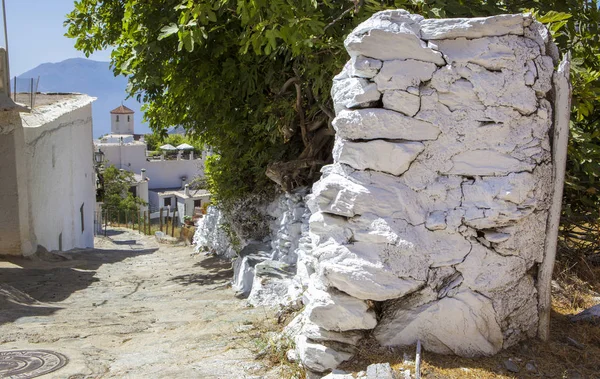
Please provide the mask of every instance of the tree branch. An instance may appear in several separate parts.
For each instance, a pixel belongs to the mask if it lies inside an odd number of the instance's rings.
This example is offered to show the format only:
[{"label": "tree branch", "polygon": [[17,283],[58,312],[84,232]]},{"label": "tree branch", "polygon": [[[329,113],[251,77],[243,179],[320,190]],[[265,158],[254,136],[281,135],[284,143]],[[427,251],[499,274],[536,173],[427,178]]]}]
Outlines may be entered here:
[{"label": "tree branch", "polygon": [[294,81],[294,83],[296,90],[296,94],[297,98],[296,101],[297,111],[299,115],[300,121],[300,126],[302,138],[305,147],[308,146],[308,137],[306,128],[304,111],[302,105],[302,90],[300,84]]},{"label": "tree branch", "polygon": [[362,5],[364,1],[365,0],[353,0],[354,4],[354,5],[343,11],[339,16],[326,26],[323,30],[323,32],[327,31],[327,29],[334,25],[334,24],[338,22],[347,14],[353,10],[357,13]]}]

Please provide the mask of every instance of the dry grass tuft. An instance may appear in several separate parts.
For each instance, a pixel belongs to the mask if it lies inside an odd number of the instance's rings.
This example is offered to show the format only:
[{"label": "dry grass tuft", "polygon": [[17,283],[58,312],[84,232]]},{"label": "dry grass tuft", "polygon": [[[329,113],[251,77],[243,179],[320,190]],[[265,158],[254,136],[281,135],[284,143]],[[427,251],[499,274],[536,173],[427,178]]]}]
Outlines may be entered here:
[{"label": "dry grass tuft", "polygon": [[[279,374],[281,378],[297,379],[305,378],[306,374],[302,367],[297,363],[290,362],[287,358],[287,351],[294,348],[294,342],[292,338],[282,333],[284,326],[287,322],[282,321],[281,313],[278,317],[269,317],[265,315],[265,318],[253,324],[256,329],[254,334],[252,351],[256,354],[256,358],[264,361],[268,367],[274,367],[279,369]],[[293,319],[293,312],[284,312],[285,315],[284,320],[288,319]]]}]

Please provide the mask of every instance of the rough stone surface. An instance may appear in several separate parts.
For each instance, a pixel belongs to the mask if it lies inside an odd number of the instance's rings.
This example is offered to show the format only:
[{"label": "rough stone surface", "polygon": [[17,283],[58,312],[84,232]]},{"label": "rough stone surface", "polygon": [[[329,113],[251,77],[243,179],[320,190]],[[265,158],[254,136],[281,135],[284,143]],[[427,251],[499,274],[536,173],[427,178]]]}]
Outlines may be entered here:
[{"label": "rough stone surface", "polygon": [[[407,171],[410,165],[424,149],[424,145],[419,142],[406,142],[400,143],[388,142],[381,140],[376,140],[365,142],[354,142],[337,139],[333,152],[334,159],[341,163],[347,164],[352,167],[361,170],[367,169],[389,173],[393,175],[399,175]],[[389,157],[385,161],[380,159],[381,155]]]},{"label": "rough stone surface", "polygon": [[354,31],[349,34],[344,43],[347,50],[351,57],[361,55],[381,60],[412,59],[442,65],[446,64],[440,53],[427,47],[426,43],[420,39],[420,28],[419,21],[423,20],[421,16],[413,15],[403,10],[392,10],[378,12],[357,27]]},{"label": "rough stone surface", "polygon": [[[484,18],[427,20],[400,10],[379,12],[356,28],[344,42],[352,59],[336,79],[336,92],[343,93],[343,83],[360,83],[363,89],[375,83],[382,101],[363,107],[363,103],[348,107],[346,97],[339,97],[340,110],[332,124],[337,132],[332,164],[322,168],[322,176],[308,197],[310,249],[303,256],[309,283],[319,283],[313,295],[307,293],[304,318],[314,326],[298,333],[320,339],[320,330],[336,331],[322,341],[352,343],[341,337],[349,329],[371,330],[382,346],[411,345],[420,340],[426,350],[469,357],[491,355],[536,334],[539,317],[537,281],[531,270],[545,260],[545,234],[553,190],[553,154],[550,137],[554,116],[552,77],[558,54],[546,28],[525,15],[504,15]],[[378,301],[376,322],[370,319],[370,301]]]},{"label": "rough stone surface", "polygon": [[366,379],[394,379],[394,374],[392,369],[389,363],[381,363],[377,364],[373,364],[368,366],[366,372]]},{"label": "rough stone surface", "polygon": [[374,81],[377,85],[378,91],[391,90],[406,90],[410,87],[419,87],[424,82],[431,80],[433,74],[437,68],[436,64],[410,59],[402,60],[384,61],[383,66],[379,73],[374,77]]},{"label": "rough stone surface", "polygon": [[232,258],[236,256],[236,252],[227,234],[223,229],[219,227],[224,221],[224,217],[221,211],[217,208],[211,205],[207,210],[207,214],[198,221],[193,240],[196,252],[204,251],[225,257],[226,258]]},{"label": "rough stone surface", "polygon": [[362,78],[372,78],[378,73],[382,66],[382,61],[362,56],[352,57],[351,63],[352,65],[352,76]]},{"label": "rough stone surface", "polygon": [[366,79],[360,78],[349,78],[345,79],[334,81],[331,92],[334,100],[336,114],[342,110],[349,108],[362,108],[370,106],[371,104],[380,100],[381,94],[378,90],[377,85],[373,83],[369,83]]},{"label": "rough stone surface", "polygon": [[374,312],[368,306],[365,302],[340,292],[319,290],[313,287],[309,287],[307,294],[308,300],[308,304],[305,312],[311,322],[327,330],[340,332],[341,331],[369,329],[373,329],[377,323]]},{"label": "rough stone surface", "polygon": [[295,338],[296,349],[303,365],[310,370],[317,372],[322,372],[336,368],[342,362],[351,358],[353,354],[349,352],[335,350],[323,344],[316,343],[310,340],[306,337],[302,335],[297,335]]},{"label": "rough stone surface", "polygon": [[382,100],[384,108],[396,111],[402,113],[407,116],[411,117],[417,114],[420,108],[420,98],[418,95],[418,89],[416,95],[407,91],[401,90],[390,90],[384,92]]},{"label": "rough stone surface", "polygon": [[596,323],[600,323],[600,304],[597,305],[583,311],[576,315],[572,317],[571,318],[572,321],[588,321]]},{"label": "rough stone surface", "polygon": [[[397,112],[383,109],[374,108],[355,110],[341,111],[332,123],[339,137],[350,140],[363,139],[399,139],[416,141],[433,140],[437,138],[440,133],[440,129],[436,126],[430,123],[405,116]],[[364,128],[364,125],[369,125],[369,128]]]},{"label": "rough stone surface", "polygon": [[[79,249],[60,253],[69,259],[49,262],[35,259],[0,261],[2,280],[0,284],[0,351],[19,349],[56,351],[68,356],[69,362],[65,367],[42,378],[217,378],[241,378],[258,377],[268,379],[282,378],[286,375],[278,369],[255,359],[253,332],[247,333],[240,332],[240,326],[257,328],[265,319],[265,309],[247,307],[244,301],[233,298],[228,284],[232,276],[230,261],[219,257],[195,254],[190,246],[157,243],[154,236],[145,236],[131,229],[109,227],[107,235],[95,237],[95,249]],[[4,364],[0,370],[0,377],[8,378],[2,374],[8,368]],[[274,312],[267,310],[268,317],[274,317]],[[21,378],[32,376],[16,375]]]},{"label": "rough stone surface", "polygon": [[523,35],[524,29],[525,16],[518,14],[513,15],[502,15],[489,17],[446,19],[425,19],[420,22],[421,32],[421,37],[426,40],[439,40],[443,39],[466,38],[471,39],[492,36],[499,36],[512,34],[517,35]]},{"label": "rough stone surface", "polygon": [[[412,345],[416,343],[417,339],[421,339],[424,349],[438,353],[445,354],[451,353],[464,356],[485,355],[493,355],[502,348],[503,337],[499,326],[495,318],[494,309],[491,303],[487,298],[470,291],[459,292],[454,297],[445,297],[437,301],[426,295],[417,297],[404,302],[382,320],[375,331],[376,338],[384,345],[392,346],[397,345]],[[435,337],[429,337],[424,333],[432,333]]]}]

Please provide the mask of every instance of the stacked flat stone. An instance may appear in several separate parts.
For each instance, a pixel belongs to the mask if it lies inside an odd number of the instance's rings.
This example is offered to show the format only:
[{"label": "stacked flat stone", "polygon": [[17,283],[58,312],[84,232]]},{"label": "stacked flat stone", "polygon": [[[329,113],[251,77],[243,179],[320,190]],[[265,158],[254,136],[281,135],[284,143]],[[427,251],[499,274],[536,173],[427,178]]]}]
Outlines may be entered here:
[{"label": "stacked flat stone", "polygon": [[526,14],[467,19],[428,19],[400,10],[379,12],[359,26],[346,38],[345,45],[351,59],[334,81],[332,92],[336,109],[334,164],[324,167],[322,179],[315,183],[308,205],[311,211],[310,230],[314,271],[305,294],[306,310],[295,322],[298,355],[309,370],[325,372],[352,356],[357,341],[369,330],[382,345],[414,345],[419,338],[427,351],[472,357],[493,354],[537,333],[538,303],[535,274],[537,265],[544,259],[544,240],[552,192],[552,153],[549,133],[553,126],[552,78],[559,54],[545,27]]}]

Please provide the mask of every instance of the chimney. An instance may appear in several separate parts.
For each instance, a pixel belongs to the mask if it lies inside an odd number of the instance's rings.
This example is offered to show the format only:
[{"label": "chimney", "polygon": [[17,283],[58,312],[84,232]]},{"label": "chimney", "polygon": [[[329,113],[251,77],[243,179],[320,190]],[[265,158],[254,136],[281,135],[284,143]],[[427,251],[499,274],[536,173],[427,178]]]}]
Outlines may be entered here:
[{"label": "chimney", "polygon": [[141,176],[142,180],[146,180],[147,179],[146,174],[146,169],[142,168],[141,171]]},{"label": "chimney", "polygon": [[190,195],[189,184],[185,184],[185,195],[189,197]]}]

